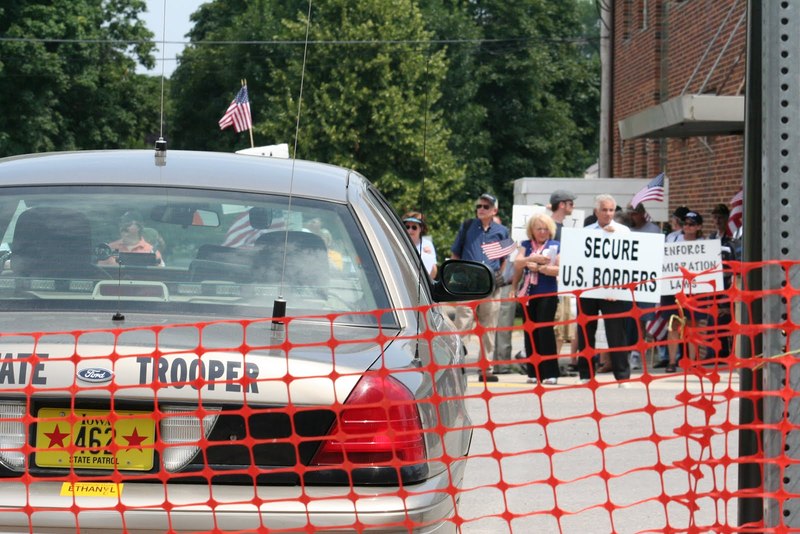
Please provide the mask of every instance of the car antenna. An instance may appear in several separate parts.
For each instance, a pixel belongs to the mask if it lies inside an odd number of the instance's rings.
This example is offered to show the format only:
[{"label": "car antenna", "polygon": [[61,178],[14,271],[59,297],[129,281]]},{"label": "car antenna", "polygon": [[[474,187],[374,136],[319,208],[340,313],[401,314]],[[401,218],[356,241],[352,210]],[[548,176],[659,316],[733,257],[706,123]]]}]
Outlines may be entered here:
[{"label": "car antenna", "polygon": [[164,68],[165,70],[166,17],[166,0],[163,3],[162,20],[161,59],[161,85],[160,108],[160,118],[159,122],[160,128],[159,137],[155,144],[155,165],[160,167],[166,165],[166,157],[167,143],[163,136],[165,97],[165,75]]},{"label": "car antenna", "polygon": [[307,20],[301,76],[296,121],[296,127],[292,157],[292,162],[289,189],[289,197],[286,216],[284,223],[284,233],[285,231],[279,295],[274,301],[272,316],[272,327],[273,335],[276,336],[280,334],[285,335],[285,322],[278,319],[285,317],[287,303],[283,295],[288,244],[289,228],[289,223],[292,206],[292,199],[293,183],[297,153],[303,91],[309,37],[312,0],[308,0],[308,5]]},{"label": "car antenna", "polygon": [[[426,82],[425,91],[425,105],[423,123],[423,133],[422,156],[423,171],[421,174],[421,182],[419,198],[419,210],[424,216],[426,204],[425,183],[425,177],[427,173],[427,136],[430,83],[428,72],[430,57],[430,44],[426,55],[425,70],[425,78]],[[417,367],[421,367],[422,364],[419,351],[420,342],[421,316],[420,310],[422,295],[422,287],[423,279],[429,276],[421,258],[423,242],[420,234],[420,243],[419,248],[415,247],[420,257],[419,265],[418,288],[416,312],[416,340],[414,354],[412,364]]]},{"label": "car antenna", "polygon": [[116,256],[117,262],[118,281],[117,296],[117,309],[116,313],[112,317],[112,321],[116,322],[120,322],[125,320],[125,316],[121,312],[121,274],[122,260],[118,255]]}]

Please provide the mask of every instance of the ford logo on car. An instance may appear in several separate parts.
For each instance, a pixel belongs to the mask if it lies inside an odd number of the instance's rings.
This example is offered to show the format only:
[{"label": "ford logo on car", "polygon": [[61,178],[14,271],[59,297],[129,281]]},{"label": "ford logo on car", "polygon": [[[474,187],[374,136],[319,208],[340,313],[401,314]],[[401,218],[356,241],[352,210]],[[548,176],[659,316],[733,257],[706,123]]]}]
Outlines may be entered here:
[{"label": "ford logo on car", "polygon": [[86,382],[97,383],[110,382],[114,374],[111,370],[100,368],[87,368],[79,370],[76,374],[79,379]]}]

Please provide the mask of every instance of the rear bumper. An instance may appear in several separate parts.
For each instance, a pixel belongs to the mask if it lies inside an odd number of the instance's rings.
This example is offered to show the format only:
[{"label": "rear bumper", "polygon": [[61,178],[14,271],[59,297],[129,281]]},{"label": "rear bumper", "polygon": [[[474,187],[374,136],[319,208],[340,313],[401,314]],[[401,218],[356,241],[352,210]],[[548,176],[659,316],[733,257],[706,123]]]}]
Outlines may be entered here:
[{"label": "rear bumper", "polygon": [[233,531],[268,531],[272,530],[308,532],[310,525],[315,533],[363,531],[389,533],[443,534],[457,531],[449,520],[455,514],[456,498],[454,491],[460,484],[463,472],[445,472],[414,486],[378,488],[366,487],[344,488],[322,487],[264,487],[138,484],[125,483],[119,498],[61,496],[62,482],[35,482],[28,485],[6,479],[0,486],[0,532],[33,532],[49,534],[74,533],[113,533]]}]

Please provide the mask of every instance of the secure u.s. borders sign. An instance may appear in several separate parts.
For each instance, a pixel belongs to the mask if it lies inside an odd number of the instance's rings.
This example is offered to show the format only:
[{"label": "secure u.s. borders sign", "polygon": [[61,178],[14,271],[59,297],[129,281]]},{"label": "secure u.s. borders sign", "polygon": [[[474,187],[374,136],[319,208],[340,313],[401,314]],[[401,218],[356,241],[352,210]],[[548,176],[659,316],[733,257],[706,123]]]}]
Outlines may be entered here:
[{"label": "secure u.s. borders sign", "polygon": [[662,234],[633,232],[617,234],[611,232],[563,227],[562,235],[558,292],[582,290],[581,297],[611,299],[642,302],[660,302],[662,292],[661,283],[664,249],[664,238]]}]

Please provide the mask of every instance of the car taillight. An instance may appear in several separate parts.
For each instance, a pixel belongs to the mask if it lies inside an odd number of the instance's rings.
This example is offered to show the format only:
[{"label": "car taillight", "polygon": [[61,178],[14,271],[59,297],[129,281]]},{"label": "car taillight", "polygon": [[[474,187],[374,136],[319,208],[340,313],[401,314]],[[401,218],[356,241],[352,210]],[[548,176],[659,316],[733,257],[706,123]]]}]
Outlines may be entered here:
[{"label": "car taillight", "polygon": [[22,451],[26,440],[26,433],[23,418],[26,409],[25,402],[3,401],[0,405],[0,464],[13,471],[24,471],[26,454]]},{"label": "car taillight", "polygon": [[187,465],[198,452],[201,439],[208,437],[217,419],[220,408],[205,407],[206,412],[216,412],[205,415],[202,420],[198,417],[196,409],[176,406],[165,406],[160,409],[164,415],[160,423],[160,432],[161,442],[165,445],[162,455],[162,460],[165,470],[172,472],[179,471]]},{"label": "car taillight", "polygon": [[396,460],[405,465],[426,461],[426,456],[422,424],[413,394],[395,378],[366,373],[360,380],[345,402],[329,434],[330,439],[323,442],[309,465],[315,466],[343,464],[345,457],[352,463],[361,465],[388,464]]}]

